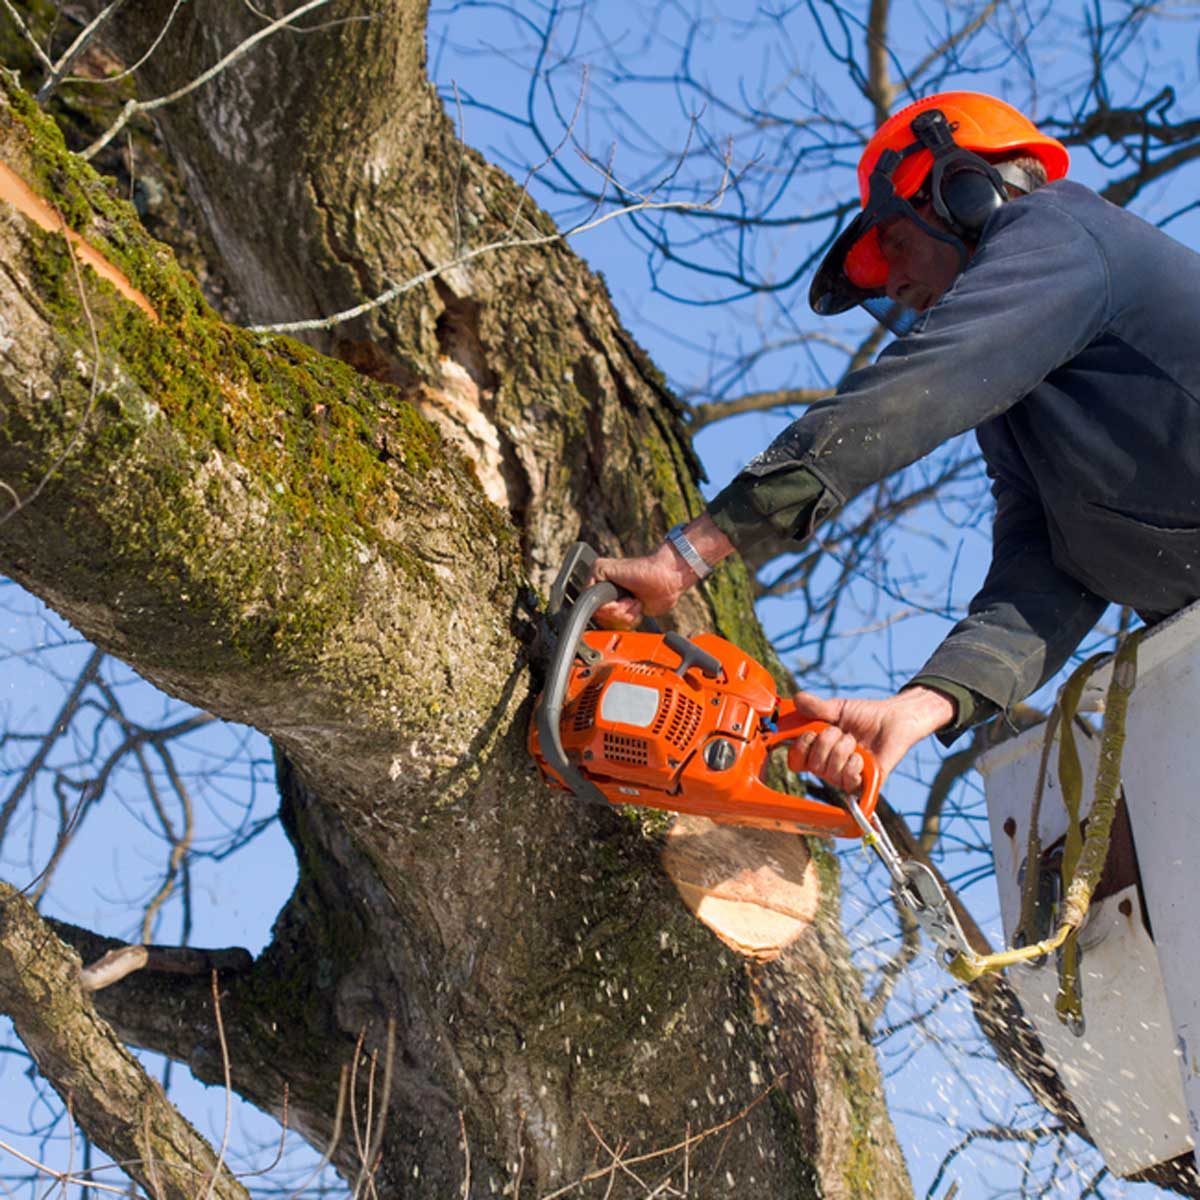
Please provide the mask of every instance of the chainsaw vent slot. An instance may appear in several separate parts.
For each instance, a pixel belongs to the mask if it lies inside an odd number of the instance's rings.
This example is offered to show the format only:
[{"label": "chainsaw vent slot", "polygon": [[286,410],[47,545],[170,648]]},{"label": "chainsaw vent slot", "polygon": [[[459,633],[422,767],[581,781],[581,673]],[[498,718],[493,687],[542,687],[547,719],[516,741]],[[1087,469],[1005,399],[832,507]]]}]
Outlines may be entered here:
[{"label": "chainsaw vent slot", "polygon": [[586,687],[580,695],[576,705],[573,720],[573,728],[575,732],[583,732],[591,728],[594,723],[599,696],[602,689],[601,681],[595,681]]},{"label": "chainsaw vent slot", "polygon": [[635,766],[648,766],[648,745],[643,739],[626,735],[604,732],[604,755],[607,760]]},{"label": "chainsaw vent slot", "polygon": [[659,716],[651,732],[652,736],[663,735],[670,744],[680,751],[687,751],[700,725],[703,709],[701,705],[680,691],[670,691],[669,695],[673,702],[662,706]]}]

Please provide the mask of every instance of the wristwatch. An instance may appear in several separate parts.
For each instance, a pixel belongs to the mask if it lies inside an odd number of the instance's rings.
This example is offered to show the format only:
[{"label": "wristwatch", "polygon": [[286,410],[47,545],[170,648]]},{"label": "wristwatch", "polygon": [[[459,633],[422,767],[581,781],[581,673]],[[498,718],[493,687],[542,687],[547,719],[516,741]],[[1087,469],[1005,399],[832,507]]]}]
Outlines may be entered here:
[{"label": "wristwatch", "polygon": [[713,568],[700,554],[683,531],[686,523],[680,523],[671,528],[667,534],[667,540],[676,550],[700,580],[704,579],[712,572]]}]

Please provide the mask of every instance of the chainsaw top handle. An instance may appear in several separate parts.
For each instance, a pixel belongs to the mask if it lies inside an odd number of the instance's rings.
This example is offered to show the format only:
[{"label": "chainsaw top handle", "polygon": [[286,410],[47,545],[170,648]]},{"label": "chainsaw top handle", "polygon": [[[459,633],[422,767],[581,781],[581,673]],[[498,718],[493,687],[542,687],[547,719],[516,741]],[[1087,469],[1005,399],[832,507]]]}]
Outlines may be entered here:
[{"label": "chainsaw top handle", "polygon": [[596,555],[590,546],[580,542],[573,545],[551,589],[547,616],[557,635],[557,645],[546,679],[543,695],[537,716],[537,731],[542,752],[548,763],[578,798],[612,808],[605,795],[571,763],[563,749],[560,732],[560,718],[576,648],[593,614],[603,605],[619,598],[623,592],[610,582],[601,582],[585,588]]}]

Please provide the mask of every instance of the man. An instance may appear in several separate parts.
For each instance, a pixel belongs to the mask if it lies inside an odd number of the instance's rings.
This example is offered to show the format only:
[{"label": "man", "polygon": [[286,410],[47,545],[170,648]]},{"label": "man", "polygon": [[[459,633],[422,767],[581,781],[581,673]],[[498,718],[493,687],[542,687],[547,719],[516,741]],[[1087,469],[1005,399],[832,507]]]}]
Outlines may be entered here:
[{"label": "man", "polygon": [[863,209],[831,247],[809,293],[815,312],[832,315],[860,303],[899,334],[874,364],[848,377],[833,400],[814,405],[710,503],[705,514],[675,531],[656,552],[641,558],[599,560],[595,573],[634,594],[600,613],[611,624],[665,611],[713,565],[771,531],[802,539],[853,496],[967,429],[975,429],[993,484],[996,505],[992,567],[967,613],[908,686],[884,701],[826,700],[800,692],[797,703],[834,727],[793,750],[792,763],[849,790],[859,782],[856,740],[872,750],[886,773],[922,738],[937,731],[944,740],[1022,699],[1062,666],[1110,601],[1132,606],[1150,623],[1200,597],[1200,257],[1066,176],[1068,152],[1009,105],[982,94],[956,92],[928,97],[894,115],[873,135],[858,165]]}]

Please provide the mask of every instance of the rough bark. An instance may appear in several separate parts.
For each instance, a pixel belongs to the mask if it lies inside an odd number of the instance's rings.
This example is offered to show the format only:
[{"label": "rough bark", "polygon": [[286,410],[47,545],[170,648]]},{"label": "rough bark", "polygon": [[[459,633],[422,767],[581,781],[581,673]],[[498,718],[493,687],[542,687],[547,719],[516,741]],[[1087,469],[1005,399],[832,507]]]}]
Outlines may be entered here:
[{"label": "rough bark", "polygon": [[199,1194],[211,1194],[214,1200],[246,1200],[248,1193],[219,1161],[211,1146],[182,1118],[157,1081],[151,1078],[95,1010],[80,988],[80,959],[75,952],[56,937],[28,900],[8,884],[0,883],[0,1008],[9,1015],[44,1077],[56,1088],[75,1120],[156,1200],[191,1200]]},{"label": "rough bark", "polygon": [[[253,970],[229,979],[223,1007],[237,1091],[279,1113],[286,1083],[292,1122],[321,1148],[333,1137],[343,1065],[354,1066],[361,1103],[373,1053],[382,1090],[389,1021],[395,1041],[377,1181],[382,1196],[491,1195],[518,1178],[537,1195],[611,1165],[606,1144],[653,1151],[709,1129],[721,1131],[643,1169],[689,1173],[713,1195],[732,1185],[765,1196],[908,1195],[837,918],[835,876],[826,862],[825,905],[810,933],[754,978],[690,917],[658,869],[657,836],[632,817],[576,808],[538,782],[523,748],[533,682],[514,631],[525,577],[541,580],[576,535],[636,550],[696,504],[696,469],[676,410],[653,369],[616,320],[603,288],[562,245],[497,255],[421,289],[321,345],[353,360],[360,374],[289,339],[253,336],[221,323],[131,213],[52,139],[25,99],[6,85],[0,153],[148,295],[163,319],[156,326],[88,276],[86,313],[64,240],[0,212],[0,308],[7,322],[0,366],[0,478],[26,496],[51,472],[49,486],[0,530],[0,567],[163,688],[272,735],[301,879]],[[515,216],[549,229],[516,186],[457,142],[424,76],[422,4],[377,5],[379,19],[278,41],[170,115],[167,134],[253,320],[332,311],[506,231]],[[96,997],[123,1036],[188,1062],[203,1079],[216,1077],[216,1039],[199,986],[131,977]],[[765,657],[742,572],[725,571],[676,614],[691,629],[715,626]],[[145,95],[217,58],[210,44],[247,10],[219,3],[185,6],[186,36],[153,63]],[[349,1179],[362,1170],[363,1149],[344,1131],[333,1158]],[[641,1194],[627,1175],[598,1175],[595,1194]]]}]

